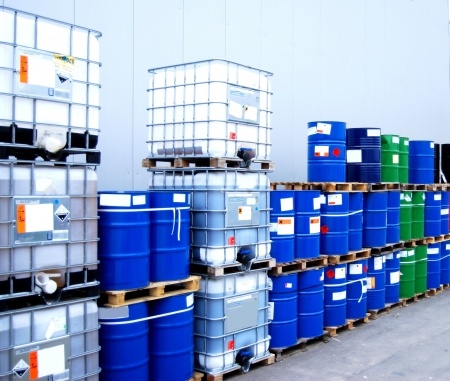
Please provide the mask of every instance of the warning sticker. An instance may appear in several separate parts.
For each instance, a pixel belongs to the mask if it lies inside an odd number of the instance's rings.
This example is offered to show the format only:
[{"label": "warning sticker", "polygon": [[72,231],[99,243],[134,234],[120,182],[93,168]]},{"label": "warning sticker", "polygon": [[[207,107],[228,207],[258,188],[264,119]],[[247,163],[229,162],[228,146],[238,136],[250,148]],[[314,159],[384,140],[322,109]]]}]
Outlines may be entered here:
[{"label": "warning sticker", "polygon": [[363,270],[363,268],[362,264],[350,264],[349,267],[349,274],[354,275],[362,274]]},{"label": "warning sticker", "polygon": [[342,205],[342,194],[329,194],[328,197],[328,205],[336,205],[334,206]]},{"label": "warning sticker", "polygon": [[320,229],[320,232],[323,234],[327,234],[329,231],[329,229],[327,225],[323,225]]},{"label": "warning sticker", "polygon": [[374,257],[373,260],[374,266],[374,270],[382,270],[383,268],[383,257]]},{"label": "warning sticker", "polygon": [[251,206],[239,206],[238,209],[238,220],[242,221],[245,220],[245,221],[253,219],[252,218],[252,210]]},{"label": "warning sticker", "polygon": [[55,216],[59,218],[62,222],[66,220],[66,219],[70,213],[65,206],[61,204],[57,209],[55,212]]},{"label": "warning sticker", "polygon": [[345,279],[346,277],[346,269],[345,267],[335,268],[335,279]]},{"label": "warning sticker", "polygon": [[391,272],[390,275],[390,284],[396,284],[400,282],[400,272],[398,271],[394,272]]},{"label": "warning sticker", "polygon": [[310,217],[310,234],[319,234],[320,232],[320,217]]},{"label": "warning sticker", "polygon": [[13,371],[14,375],[15,375],[20,378],[22,378],[27,371],[29,370],[30,366],[22,359],[14,366]]},{"label": "warning sticker", "polygon": [[314,149],[314,153],[315,157],[328,157],[329,155],[329,146],[315,146]]},{"label": "warning sticker", "polygon": [[281,218],[282,217],[278,218],[278,224],[277,228],[278,232],[278,235],[293,235],[294,233],[294,217],[285,217]]},{"label": "warning sticker", "polygon": [[283,211],[290,211],[294,209],[293,198],[291,197],[289,198],[284,198],[280,199],[280,210]]},{"label": "warning sticker", "polygon": [[376,282],[375,277],[368,277],[367,280],[368,284],[367,282],[367,288],[370,289],[375,289],[376,285]]},{"label": "warning sticker", "polygon": [[328,123],[317,123],[316,129],[318,134],[323,134],[330,135],[331,133],[331,131],[332,125]]},{"label": "warning sticker", "polygon": [[340,149],[336,147],[336,148],[333,149],[332,153],[335,157],[339,157],[341,152],[341,150]]}]

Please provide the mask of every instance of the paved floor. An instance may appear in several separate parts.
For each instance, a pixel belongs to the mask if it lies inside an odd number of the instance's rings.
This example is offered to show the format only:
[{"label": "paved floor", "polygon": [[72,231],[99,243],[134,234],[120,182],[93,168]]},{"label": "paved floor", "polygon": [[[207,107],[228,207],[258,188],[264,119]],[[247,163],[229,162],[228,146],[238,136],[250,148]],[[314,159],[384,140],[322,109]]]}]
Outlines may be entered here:
[{"label": "paved floor", "polygon": [[224,376],[225,380],[256,381],[272,380],[283,381],[312,380],[316,381],[397,380],[413,381],[420,380],[450,380],[450,289],[446,289],[438,295],[420,299],[416,302],[409,303],[407,307],[393,308],[389,314],[383,314],[366,324],[360,324],[352,331],[341,330],[336,338],[330,338],[328,343],[318,341],[306,346],[307,350],[288,350],[282,357],[282,361],[268,366],[253,365],[249,372],[245,374],[232,373]]}]

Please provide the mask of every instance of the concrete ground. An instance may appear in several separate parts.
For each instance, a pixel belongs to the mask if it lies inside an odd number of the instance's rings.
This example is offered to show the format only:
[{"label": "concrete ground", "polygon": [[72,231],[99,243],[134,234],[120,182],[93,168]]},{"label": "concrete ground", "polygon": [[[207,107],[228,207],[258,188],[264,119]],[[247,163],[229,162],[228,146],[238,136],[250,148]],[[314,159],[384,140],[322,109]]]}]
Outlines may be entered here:
[{"label": "concrete ground", "polygon": [[409,303],[406,307],[392,308],[389,314],[380,314],[376,320],[370,320],[368,324],[357,324],[353,331],[339,330],[337,336],[329,339],[328,343],[314,341],[306,345],[306,351],[302,351],[298,348],[286,350],[281,356],[282,360],[271,365],[259,366],[254,363],[247,374],[232,373],[224,375],[224,380],[255,381],[273,380],[281,381],[314,380],[340,381],[373,380],[379,381],[402,380],[406,381],[433,380],[450,381],[450,288],[438,294]]}]

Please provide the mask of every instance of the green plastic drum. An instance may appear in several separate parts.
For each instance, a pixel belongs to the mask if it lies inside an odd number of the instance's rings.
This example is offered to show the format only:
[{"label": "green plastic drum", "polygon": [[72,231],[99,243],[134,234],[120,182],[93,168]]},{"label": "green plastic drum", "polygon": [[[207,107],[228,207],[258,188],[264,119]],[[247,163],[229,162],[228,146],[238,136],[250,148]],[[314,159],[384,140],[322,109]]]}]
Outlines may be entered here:
[{"label": "green plastic drum", "polygon": [[400,218],[400,240],[405,241],[411,240],[411,232],[412,222],[411,224],[412,216],[412,191],[401,191]]},{"label": "green plastic drum", "polygon": [[399,182],[402,183],[407,184],[409,181],[409,177],[408,173],[409,169],[409,138],[405,137],[400,137],[399,140]]},{"label": "green plastic drum", "polygon": [[418,245],[416,248],[416,255],[415,278],[415,294],[419,294],[423,293],[427,291],[427,245]]},{"label": "green plastic drum", "polygon": [[415,247],[409,247],[403,249],[400,253],[400,299],[407,299],[415,296]]},{"label": "green plastic drum", "polygon": [[425,199],[424,192],[420,191],[412,191],[412,207],[411,230],[411,239],[420,239],[424,237],[424,214],[425,206],[424,202]]},{"label": "green plastic drum", "polygon": [[400,140],[398,135],[381,135],[381,182],[399,182],[399,144]]}]

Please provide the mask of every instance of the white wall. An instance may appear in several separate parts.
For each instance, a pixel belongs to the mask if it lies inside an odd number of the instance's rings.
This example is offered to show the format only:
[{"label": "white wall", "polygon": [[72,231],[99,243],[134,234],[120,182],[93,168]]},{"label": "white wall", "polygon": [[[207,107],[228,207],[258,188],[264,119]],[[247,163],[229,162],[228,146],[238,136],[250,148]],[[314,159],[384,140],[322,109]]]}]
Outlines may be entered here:
[{"label": "white wall", "polygon": [[273,112],[272,158],[277,168],[270,177],[276,181],[306,181],[306,123],[315,120],[339,120],[347,122],[348,127],[381,127],[383,133],[395,133],[415,139],[429,139],[438,142],[450,142],[450,128],[448,0],[173,0],[1,0],[0,4],[84,26],[101,31],[102,81],[101,104],[101,132],[99,148],[102,152],[102,163],[98,170],[100,189],[146,189],[148,175],[140,163],[146,155],[146,129],[147,69],[162,66],[213,58],[221,58],[273,72]]}]

